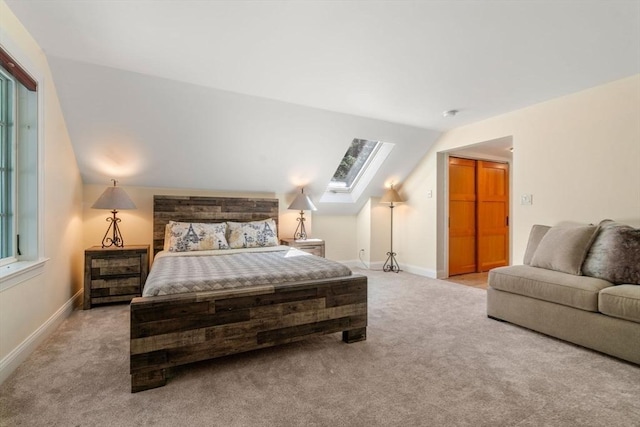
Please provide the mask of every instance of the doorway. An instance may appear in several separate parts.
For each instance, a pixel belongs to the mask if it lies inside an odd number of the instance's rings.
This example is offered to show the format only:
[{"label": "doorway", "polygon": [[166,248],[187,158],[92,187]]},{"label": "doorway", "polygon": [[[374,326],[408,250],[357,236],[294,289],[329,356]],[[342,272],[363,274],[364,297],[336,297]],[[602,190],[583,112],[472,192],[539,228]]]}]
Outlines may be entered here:
[{"label": "doorway", "polygon": [[509,259],[509,163],[450,156],[448,165],[449,193],[448,243],[449,276],[484,272],[496,267],[508,265]]}]

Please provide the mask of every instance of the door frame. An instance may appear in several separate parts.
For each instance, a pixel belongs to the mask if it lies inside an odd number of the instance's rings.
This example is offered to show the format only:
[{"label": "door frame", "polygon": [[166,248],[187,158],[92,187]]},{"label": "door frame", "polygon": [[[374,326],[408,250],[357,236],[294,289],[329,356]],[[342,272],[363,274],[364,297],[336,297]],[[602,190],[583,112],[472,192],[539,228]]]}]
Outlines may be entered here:
[{"label": "door frame", "polygon": [[437,272],[437,278],[442,279],[449,277],[449,235],[448,228],[449,206],[449,156],[478,160],[508,163],[509,169],[509,264],[513,264],[513,199],[513,171],[514,167],[513,158],[497,156],[483,150],[483,145],[493,147],[498,140],[503,141],[505,146],[513,147],[513,138],[509,136],[495,140],[487,141],[463,147],[454,148],[437,153],[437,232],[436,236]]}]

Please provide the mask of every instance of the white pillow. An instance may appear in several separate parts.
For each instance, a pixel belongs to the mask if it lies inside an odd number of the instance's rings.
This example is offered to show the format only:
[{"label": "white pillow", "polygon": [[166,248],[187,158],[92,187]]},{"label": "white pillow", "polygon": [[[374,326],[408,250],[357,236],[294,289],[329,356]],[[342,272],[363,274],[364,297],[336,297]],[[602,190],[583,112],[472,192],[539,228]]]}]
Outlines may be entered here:
[{"label": "white pillow", "polygon": [[165,226],[164,239],[164,243],[163,250],[165,251],[169,251],[170,243],[170,234],[171,228],[169,223],[168,222]]},{"label": "white pillow", "polygon": [[259,247],[274,246],[278,245],[276,222],[271,218],[261,221],[257,221],[241,223],[228,222],[229,234],[229,246],[233,249]]},{"label": "white pillow", "polygon": [[170,221],[168,225],[168,234],[165,239],[165,247],[167,247],[166,239],[169,238],[168,250],[172,252],[178,252],[225,249],[229,248],[226,238],[226,233],[227,227],[226,223],[190,223]]}]

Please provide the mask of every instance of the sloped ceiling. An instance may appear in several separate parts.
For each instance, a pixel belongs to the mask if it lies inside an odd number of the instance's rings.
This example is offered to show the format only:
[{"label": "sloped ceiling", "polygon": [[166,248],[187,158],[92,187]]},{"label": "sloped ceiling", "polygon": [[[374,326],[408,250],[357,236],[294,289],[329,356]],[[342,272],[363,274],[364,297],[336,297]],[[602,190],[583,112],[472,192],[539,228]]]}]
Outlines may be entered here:
[{"label": "sloped ceiling", "polygon": [[[108,176],[121,177],[122,185],[187,188],[237,191],[289,193],[301,186],[318,200],[354,136],[396,143],[395,147],[370,185],[370,194],[381,193],[390,180],[397,182],[408,173],[438,136],[439,132],[317,109],[209,88],[162,78],[58,58],[50,56],[49,60],[83,179],[87,183],[108,183]],[[319,213],[355,213],[366,199],[354,204],[319,204]]]},{"label": "sloped ceiling", "polygon": [[[404,180],[442,131],[640,72],[640,2],[631,1],[521,1],[517,2],[451,1],[400,2],[380,1],[239,1],[11,1],[6,2],[47,54],[84,182],[103,183],[113,176],[120,177],[123,185],[158,186],[286,193],[303,184],[318,198],[354,136],[396,143],[396,148],[358,203],[346,206],[320,206],[320,213],[355,213],[369,196],[382,194],[384,182]],[[454,118],[443,118],[442,110],[460,109]]]}]

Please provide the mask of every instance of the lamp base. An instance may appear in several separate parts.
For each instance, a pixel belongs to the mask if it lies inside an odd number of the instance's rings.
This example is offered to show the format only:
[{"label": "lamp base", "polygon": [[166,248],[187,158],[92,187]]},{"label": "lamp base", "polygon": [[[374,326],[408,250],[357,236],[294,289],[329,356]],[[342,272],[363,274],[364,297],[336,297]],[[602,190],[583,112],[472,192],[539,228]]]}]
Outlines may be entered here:
[{"label": "lamp base", "polygon": [[300,218],[297,218],[298,224],[294,234],[294,239],[297,240],[305,240],[307,239],[307,235],[304,222],[305,222],[304,213],[304,211],[300,211]]},{"label": "lamp base", "polygon": [[394,272],[399,273],[400,269],[399,265],[395,257],[396,253],[394,252],[387,252],[388,257],[383,266],[383,271],[386,272]]},{"label": "lamp base", "polygon": [[[102,248],[111,247],[111,246],[120,247],[124,247],[124,242],[118,224],[121,220],[116,216],[118,211],[112,210],[113,217],[107,217],[106,221],[110,223],[110,224],[102,240]],[[108,237],[110,231],[112,231],[112,236]]]}]

